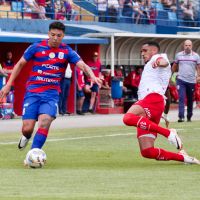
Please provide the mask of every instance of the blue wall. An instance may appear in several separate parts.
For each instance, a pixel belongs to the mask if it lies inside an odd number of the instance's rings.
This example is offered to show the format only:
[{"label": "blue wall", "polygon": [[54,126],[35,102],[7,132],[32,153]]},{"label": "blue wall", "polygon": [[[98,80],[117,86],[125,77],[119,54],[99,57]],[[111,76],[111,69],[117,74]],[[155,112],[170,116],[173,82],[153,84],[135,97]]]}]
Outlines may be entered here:
[{"label": "blue wall", "polygon": [[[31,20],[27,19],[21,20],[23,19],[0,19],[0,29],[3,31],[27,32],[30,33],[47,33],[48,31],[48,27],[50,22],[53,22],[50,20],[43,20],[37,19]],[[156,33],[156,26],[154,25],[144,25],[140,24],[138,25],[134,24],[114,23],[110,23],[90,22],[81,22],[67,21],[63,21],[63,23],[67,25],[66,26],[71,24],[92,25],[97,25],[109,28],[113,28],[122,31],[122,30],[127,31],[138,33]],[[88,33],[88,29],[79,29],[67,28],[67,33],[70,35],[81,35],[83,34]]]}]

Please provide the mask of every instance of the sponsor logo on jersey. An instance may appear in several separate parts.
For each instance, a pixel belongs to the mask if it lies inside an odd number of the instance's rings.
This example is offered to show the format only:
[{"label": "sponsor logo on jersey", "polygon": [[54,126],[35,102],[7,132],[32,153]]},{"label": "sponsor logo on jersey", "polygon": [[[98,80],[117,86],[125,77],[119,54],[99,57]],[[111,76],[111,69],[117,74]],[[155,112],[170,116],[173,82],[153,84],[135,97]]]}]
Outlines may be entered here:
[{"label": "sponsor logo on jersey", "polygon": [[50,54],[49,52],[49,58],[51,58],[51,59],[55,58],[55,53],[51,52]]},{"label": "sponsor logo on jersey", "polygon": [[57,66],[52,65],[48,64],[42,64],[42,67],[46,67],[46,68],[55,70],[59,70],[59,67]]},{"label": "sponsor logo on jersey", "polygon": [[65,58],[64,57],[64,53],[63,52],[59,52],[58,54],[58,58],[61,59]]},{"label": "sponsor logo on jersey", "polygon": [[140,122],[139,127],[140,128],[144,130],[148,129],[147,128],[147,126],[146,122]]},{"label": "sponsor logo on jersey", "polygon": [[151,119],[151,113],[149,109],[148,108],[144,108],[145,111],[149,119],[150,117]]},{"label": "sponsor logo on jersey", "polygon": [[50,78],[46,78],[39,76],[38,77],[37,75],[36,80],[44,82],[53,83],[58,83],[58,80],[55,80]]}]

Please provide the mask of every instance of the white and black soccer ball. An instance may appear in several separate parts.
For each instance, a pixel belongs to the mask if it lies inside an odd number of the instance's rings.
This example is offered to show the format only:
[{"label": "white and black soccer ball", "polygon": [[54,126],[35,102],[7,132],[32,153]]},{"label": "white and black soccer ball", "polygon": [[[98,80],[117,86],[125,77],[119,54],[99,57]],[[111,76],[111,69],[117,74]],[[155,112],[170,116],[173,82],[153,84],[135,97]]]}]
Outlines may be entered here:
[{"label": "white and black soccer ball", "polygon": [[24,161],[25,166],[27,166],[33,168],[41,168],[45,165],[47,158],[46,154],[42,149],[36,148],[31,149],[29,152],[28,152]]}]

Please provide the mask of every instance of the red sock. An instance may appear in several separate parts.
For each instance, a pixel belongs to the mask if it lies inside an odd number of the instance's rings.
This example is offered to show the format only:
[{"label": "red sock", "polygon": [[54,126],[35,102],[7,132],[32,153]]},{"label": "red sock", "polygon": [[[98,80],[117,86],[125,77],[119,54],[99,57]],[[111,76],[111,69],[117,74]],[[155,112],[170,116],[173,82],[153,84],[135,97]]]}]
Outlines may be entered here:
[{"label": "red sock", "polygon": [[154,159],[159,160],[163,160],[167,161],[169,160],[182,161],[183,163],[184,159],[183,155],[181,155],[177,153],[170,152],[163,149],[151,147],[146,149],[145,149],[141,151],[141,155],[146,158]]},{"label": "red sock", "polygon": [[126,125],[131,126],[135,126],[142,129],[154,132],[156,132],[166,137],[168,137],[170,133],[170,130],[167,129],[159,126],[155,123],[144,117],[135,115],[131,113],[126,113],[124,116],[123,121]]}]

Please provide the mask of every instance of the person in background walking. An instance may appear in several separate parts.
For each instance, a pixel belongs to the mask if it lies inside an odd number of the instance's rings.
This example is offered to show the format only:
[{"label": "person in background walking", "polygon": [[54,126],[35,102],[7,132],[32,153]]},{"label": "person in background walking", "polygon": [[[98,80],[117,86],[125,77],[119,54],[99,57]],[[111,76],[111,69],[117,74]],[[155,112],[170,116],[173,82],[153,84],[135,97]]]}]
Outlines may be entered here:
[{"label": "person in background walking", "polygon": [[[178,72],[177,77],[177,86],[179,97],[179,107],[178,118],[179,116],[178,122],[184,122],[185,118],[184,110],[185,102],[185,97],[187,97],[187,121],[190,122],[193,114],[193,98],[196,80],[200,75],[200,58],[198,54],[192,50],[192,41],[190,40],[185,40],[183,44],[183,51],[180,52],[176,54],[174,64],[173,62],[172,69],[172,73],[174,72]],[[196,71],[197,73],[197,78],[196,75]]]}]

